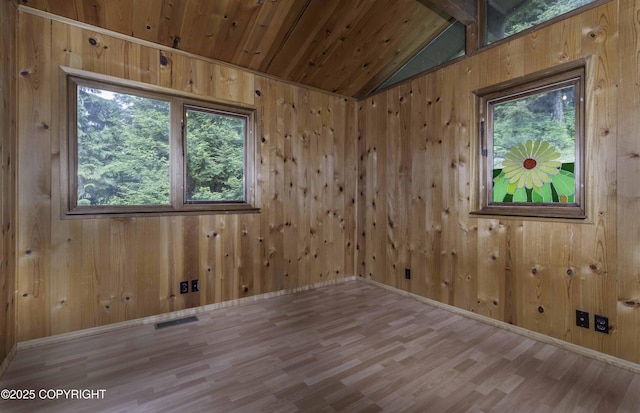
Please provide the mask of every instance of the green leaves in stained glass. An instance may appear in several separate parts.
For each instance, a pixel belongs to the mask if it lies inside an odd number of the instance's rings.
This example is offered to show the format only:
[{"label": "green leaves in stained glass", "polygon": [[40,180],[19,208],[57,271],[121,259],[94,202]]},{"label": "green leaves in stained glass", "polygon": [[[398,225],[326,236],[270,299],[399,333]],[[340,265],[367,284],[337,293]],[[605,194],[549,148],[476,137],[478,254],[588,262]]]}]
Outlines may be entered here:
[{"label": "green leaves in stained glass", "polygon": [[551,176],[551,182],[539,186],[535,186],[529,189],[525,187],[517,188],[517,185],[511,184],[501,169],[494,169],[493,190],[493,203],[513,202],[526,203],[570,203],[574,202],[575,190],[575,176],[573,171],[574,163],[567,164],[563,164],[557,174]]}]

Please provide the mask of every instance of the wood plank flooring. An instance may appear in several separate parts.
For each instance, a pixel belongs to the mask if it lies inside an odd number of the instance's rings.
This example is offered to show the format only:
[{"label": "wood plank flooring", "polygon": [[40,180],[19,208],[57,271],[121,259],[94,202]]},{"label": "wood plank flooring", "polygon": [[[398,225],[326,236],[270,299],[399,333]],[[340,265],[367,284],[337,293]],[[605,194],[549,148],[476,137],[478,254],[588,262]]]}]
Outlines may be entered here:
[{"label": "wood plank flooring", "polygon": [[105,389],[105,398],[100,400],[66,400],[0,401],[0,412],[383,412],[640,412],[640,375],[454,314],[366,283],[356,281],[197,314],[200,321],[157,330],[151,324],[20,351],[0,381],[0,389],[29,389],[38,392],[42,389]]}]

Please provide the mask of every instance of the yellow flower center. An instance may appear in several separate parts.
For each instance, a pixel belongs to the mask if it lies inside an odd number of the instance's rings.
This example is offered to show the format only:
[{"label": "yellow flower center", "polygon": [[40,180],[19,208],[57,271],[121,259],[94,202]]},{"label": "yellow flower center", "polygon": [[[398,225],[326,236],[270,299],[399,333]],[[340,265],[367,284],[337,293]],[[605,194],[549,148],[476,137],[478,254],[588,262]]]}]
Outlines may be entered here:
[{"label": "yellow flower center", "polygon": [[528,158],[523,161],[523,166],[525,169],[530,170],[536,167],[537,163],[538,162],[534,159],[532,158]]}]

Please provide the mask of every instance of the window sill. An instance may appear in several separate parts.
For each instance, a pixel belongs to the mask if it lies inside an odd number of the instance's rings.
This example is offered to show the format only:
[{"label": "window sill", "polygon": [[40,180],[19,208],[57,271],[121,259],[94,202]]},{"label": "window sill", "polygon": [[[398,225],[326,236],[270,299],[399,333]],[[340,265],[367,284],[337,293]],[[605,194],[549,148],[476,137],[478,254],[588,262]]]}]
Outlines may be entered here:
[{"label": "window sill", "polygon": [[587,216],[584,210],[576,206],[572,207],[531,207],[525,210],[512,206],[488,206],[476,211],[469,212],[471,217],[493,219],[512,219],[538,221],[557,222],[583,223],[587,224],[592,222]]},{"label": "window sill", "polygon": [[62,219],[86,219],[109,218],[128,218],[186,216],[205,215],[222,215],[245,214],[256,214],[261,212],[261,209],[247,204],[238,205],[234,204],[229,205],[225,203],[226,208],[219,205],[220,208],[204,208],[201,206],[190,208],[190,205],[186,205],[184,209],[179,210],[161,207],[148,207],[141,210],[133,210],[129,208],[125,211],[115,207],[109,207],[98,211],[94,208],[79,208],[63,214]]}]

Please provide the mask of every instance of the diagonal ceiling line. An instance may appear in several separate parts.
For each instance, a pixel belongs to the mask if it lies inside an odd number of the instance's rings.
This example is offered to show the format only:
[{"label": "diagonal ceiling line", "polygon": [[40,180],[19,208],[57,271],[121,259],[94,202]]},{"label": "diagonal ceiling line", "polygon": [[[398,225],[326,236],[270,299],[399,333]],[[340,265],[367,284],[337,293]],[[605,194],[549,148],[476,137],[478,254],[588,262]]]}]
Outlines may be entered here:
[{"label": "diagonal ceiling line", "polygon": [[275,52],[271,57],[265,69],[265,71],[267,74],[275,58],[279,53],[279,52],[287,42],[293,32],[297,27],[304,14],[308,8],[312,0],[307,0],[304,6],[299,13],[294,23],[290,27],[286,34],[283,38]]}]

